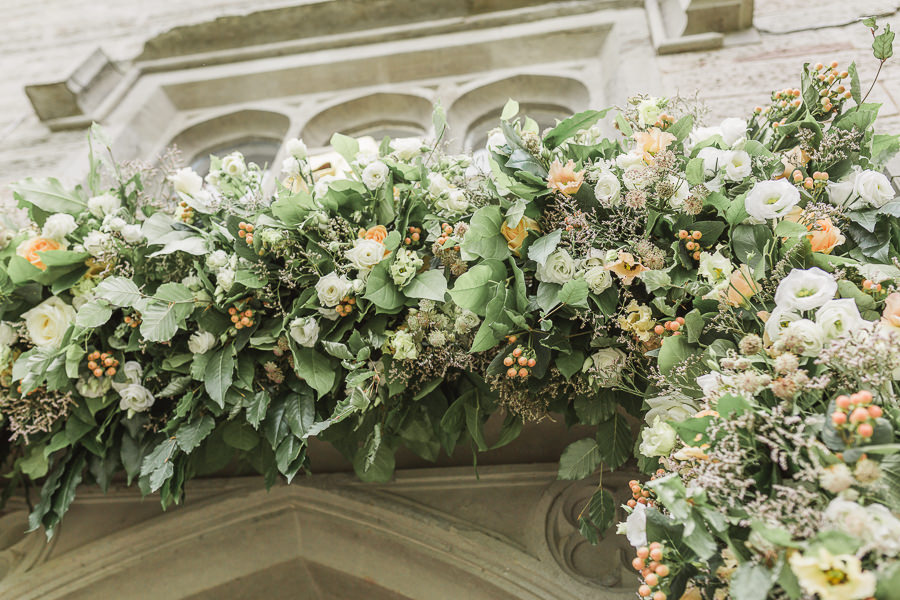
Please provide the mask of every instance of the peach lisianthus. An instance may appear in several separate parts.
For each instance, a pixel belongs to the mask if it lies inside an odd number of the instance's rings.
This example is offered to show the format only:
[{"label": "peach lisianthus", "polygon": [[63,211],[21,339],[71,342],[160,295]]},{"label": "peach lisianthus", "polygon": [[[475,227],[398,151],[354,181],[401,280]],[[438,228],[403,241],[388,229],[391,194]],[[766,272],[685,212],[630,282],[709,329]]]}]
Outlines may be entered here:
[{"label": "peach lisianthus", "polygon": [[845,238],[839,228],[834,225],[828,218],[817,220],[814,225],[807,226],[811,232],[807,237],[809,239],[812,251],[826,254],[830,254],[834,248],[844,243]]},{"label": "peach lisianthus", "polygon": [[364,239],[373,240],[379,243],[383,243],[388,233],[386,227],[380,224],[372,227],[367,230],[360,229],[360,238]]},{"label": "peach lisianthus", "polygon": [[16,250],[17,255],[23,258],[36,267],[42,270],[46,270],[46,266],[42,261],[38,253],[46,251],[57,250],[61,249],[61,244],[55,240],[39,236],[27,239],[20,243]]},{"label": "peach lisianthus", "polygon": [[567,196],[575,194],[580,188],[584,179],[584,171],[575,172],[575,162],[571,159],[564,165],[558,160],[554,160],[550,167],[547,186],[549,189],[557,191]]},{"label": "peach lisianthus", "polygon": [[620,250],[617,261],[607,266],[607,269],[616,274],[622,281],[623,285],[630,285],[635,277],[638,277],[644,271],[649,270],[636,260],[632,254]]},{"label": "peach lisianthus", "polygon": [[737,307],[743,305],[746,301],[760,290],[759,286],[754,279],[753,275],[748,266],[745,264],[733,272],[729,280],[727,295],[727,302],[732,306]]},{"label": "peach lisianthus", "polygon": [[900,293],[894,292],[886,297],[881,320],[882,324],[896,330],[900,330]]},{"label": "peach lisianthus", "polygon": [[636,142],[636,149],[642,153],[645,161],[649,162],[652,158],[652,156],[667,149],[669,145],[677,139],[673,134],[663,131],[658,128],[654,127],[647,131],[634,133],[633,137]]},{"label": "peach lisianthus", "polygon": [[515,227],[509,227],[504,219],[500,229],[501,233],[508,242],[508,248],[518,257],[519,251],[527,236],[529,230],[540,232],[538,222],[526,216],[523,216]]},{"label": "peach lisianthus", "polygon": [[783,172],[775,175],[773,179],[780,179],[790,177],[794,170],[804,167],[810,160],[810,155],[798,145],[782,155],[781,161],[784,168]]}]

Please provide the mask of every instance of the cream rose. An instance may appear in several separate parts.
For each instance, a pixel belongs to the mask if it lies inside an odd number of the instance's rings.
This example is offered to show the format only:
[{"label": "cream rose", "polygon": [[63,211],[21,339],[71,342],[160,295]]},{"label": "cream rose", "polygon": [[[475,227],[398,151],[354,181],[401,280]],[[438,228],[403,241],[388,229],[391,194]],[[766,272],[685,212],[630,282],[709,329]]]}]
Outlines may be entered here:
[{"label": "cream rose", "polygon": [[57,213],[48,217],[43,226],[42,231],[42,236],[60,242],[64,242],[66,236],[72,233],[77,227],[75,220],[73,216],[65,213]]},{"label": "cream rose", "polygon": [[608,170],[604,170],[599,175],[594,188],[594,193],[596,198],[602,205],[607,207],[618,206],[620,202],[621,192],[621,184],[617,176]]},{"label": "cream rose", "polygon": [[385,255],[385,249],[382,243],[372,239],[358,239],[353,242],[353,248],[345,252],[344,255],[350,262],[353,267],[361,271],[368,271],[381,261]]},{"label": "cream rose", "polygon": [[200,330],[193,333],[188,340],[188,349],[194,354],[204,354],[213,348],[216,344],[217,340],[216,336],[209,332]]},{"label": "cream rose", "polygon": [[880,208],[888,202],[894,199],[895,194],[890,182],[884,174],[876,171],[866,170],[858,174],[854,182],[855,193],[866,203],[876,208]]},{"label": "cream rose", "polygon": [[341,300],[348,295],[352,288],[351,282],[344,275],[338,276],[336,272],[332,272],[321,278],[315,287],[320,304],[325,307],[333,307],[340,303]]},{"label": "cream rose", "polygon": [[200,175],[196,173],[193,169],[187,167],[178,170],[167,178],[172,184],[176,192],[192,196],[198,195],[202,191],[203,180]]},{"label": "cream rose", "polygon": [[454,188],[436,200],[435,205],[439,208],[449,213],[453,213],[457,214],[465,212],[469,207],[469,201],[464,191],[459,189]]},{"label": "cream rose", "polygon": [[120,199],[117,196],[107,193],[90,198],[87,203],[88,211],[97,218],[102,218],[108,214],[112,213],[119,209],[121,205]]},{"label": "cream rose", "polygon": [[604,265],[598,265],[587,269],[584,273],[584,279],[592,293],[596,294],[600,294],[612,285],[612,280],[610,272]]},{"label": "cream rose", "polygon": [[317,321],[310,317],[298,317],[291,321],[289,328],[291,337],[298,344],[305,347],[314,347],[318,339],[320,329]]},{"label": "cream rose", "polygon": [[760,221],[785,217],[800,200],[800,194],[796,187],[785,179],[762,181],[758,182],[750,191],[745,198],[745,209],[750,216]]},{"label": "cream rose", "polygon": [[581,371],[588,373],[590,377],[603,386],[612,386],[619,382],[621,375],[621,371],[627,358],[624,352],[616,348],[603,348],[594,353],[585,360]]},{"label": "cream rose", "polygon": [[52,296],[28,311],[22,314],[28,333],[34,344],[40,347],[57,348],[59,347],[68,328],[74,321],[76,314],[75,309],[56,296]]},{"label": "cream rose", "polygon": [[536,270],[536,277],[539,281],[549,283],[563,284],[573,279],[576,271],[575,262],[565,249],[558,249],[552,253],[547,258],[543,264],[538,264]]},{"label": "cream rose", "polygon": [[724,162],[726,178],[731,181],[741,181],[751,174],[752,169],[751,158],[747,152],[742,150],[737,150],[726,153]]},{"label": "cream rose", "polygon": [[651,427],[645,428],[642,432],[642,440],[639,448],[639,452],[646,457],[667,456],[675,446],[677,435],[675,429],[659,417],[656,417]]},{"label": "cream rose", "polygon": [[221,170],[232,177],[238,177],[244,174],[246,167],[243,156],[238,152],[233,152],[222,159],[221,166]]},{"label": "cream rose", "polygon": [[810,357],[817,356],[822,350],[825,339],[825,335],[821,327],[814,322],[808,319],[798,319],[789,323],[782,333],[782,336],[787,337],[789,336],[799,341],[802,348],[800,355]]}]

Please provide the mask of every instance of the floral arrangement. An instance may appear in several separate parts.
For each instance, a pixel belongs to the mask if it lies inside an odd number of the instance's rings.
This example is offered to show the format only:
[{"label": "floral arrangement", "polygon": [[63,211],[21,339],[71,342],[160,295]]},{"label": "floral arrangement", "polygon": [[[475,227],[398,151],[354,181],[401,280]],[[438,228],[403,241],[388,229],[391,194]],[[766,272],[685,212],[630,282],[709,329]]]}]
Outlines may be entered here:
[{"label": "floral arrangement", "polygon": [[[513,441],[525,422],[556,417],[596,427],[596,435],[572,443],[560,458],[559,477],[572,480],[620,467],[634,456],[650,480],[632,482],[623,531],[634,545],[640,596],[654,598],[891,598],[900,584],[900,463],[896,385],[900,372],[900,204],[882,166],[900,147],[899,137],[873,133],[878,105],[865,102],[855,65],[805,65],[800,87],[773,92],[770,105],[712,127],[701,127],[702,108],[678,99],[636,97],[614,115],[615,136],[605,136],[603,120],[614,111],[582,111],[544,132],[510,100],[487,142],[486,156],[448,155],[440,143],[447,130],[440,106],[434,111],[435,140],[332,137],[333,153],[311,156],[301,139],[289,142],[278,182],[237,153],[213,158],[206,178],[164,156],[155,167],[113,161],[99,127],[92,128],[89,176],[84,186],[68,189],[55,179],[25,180],[12,188],[32,223],[0,234],[0,400],[8,489],[43,480],[30,522],[52,534],[84,480],[106,487],[118,475],[168,504],[181,501],[186,479],[246,464],[273,482],[313,468],[306,451],[310,436],[332,443],[365,481],[388,481],[400,445],[430,460],[464,442],[481,451]],[[581,532],[595,543],[615,521],[615,500],[601,485],[580,517]],[[869,22],[881,64],[890,57],[894,33]],[[499,438],[489,445],[482,424],[497,411],[505,417]]]}]

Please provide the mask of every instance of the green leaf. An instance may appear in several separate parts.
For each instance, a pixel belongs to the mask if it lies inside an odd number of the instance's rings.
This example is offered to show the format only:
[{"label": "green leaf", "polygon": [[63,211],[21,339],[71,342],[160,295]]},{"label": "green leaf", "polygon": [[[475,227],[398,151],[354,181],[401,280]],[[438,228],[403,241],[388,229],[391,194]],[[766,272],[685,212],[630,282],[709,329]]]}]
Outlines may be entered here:
[{"label": "green leaf", "polygon": [[579,395],[574,402],[574,408],[580,422],[587,425],[597,425],[602,422],[610,420],[615,414],[617,403],[611,398],[611,390],[605,390],[610,393],[592,395],[594,394]]},{"label": "green leaf", "polygon": [[431,269],[418,274],[403,288],[402,293],[409,298],[421,298],[428,299],[440,302],[444,302],[447,291],[447,282],[443,273],[439,270],[435,269]]},{"label": "green leaf", "polygon": [[204,372],[204,384],[207,392],[213,400],[220,408],[224,408],[226,392],[233,382],[234,364],[234,346],[230,344],[222,348],[214,351],[207,362]]},{"label": "green leaf", "polygon": [[528,258],[541,265],[545,263],[547,259],[556,249],[561,239],[561,230],[556,230],[546,235],[541,237],[533,242],[528,249]]},{"label": "green leaf", "polygon": [[370,301],[382,311],[395,311],[403,305],[405,298],[394,283],[389,271],[389,260],[383,260],[374,267],[370,273],[366,281],[366,291],[364,298]]},{"label": "green leaf", "polygon": [[303,438],[308,432],[312,426],[315,420],[315,405],[314,400],[311,394],[306,393],[290,396],[285,401],[285,408],[284,417],[292,433],[299,438]]},{"label": "green leaf", "polygon": [[766,600],[769,591],[777,578],[778,574],[759,564],[747,562],[740,565],[731,578],[730,590],[733,600]]},{"label": "green leaf", "polygon": [[685,115],[667,129],[667,132],[675,136],[677,141],[680,142],[686,138],[693,128],[693,117],[690,115]]},{"label": "green leaf", "polygon": [[254,428],[258,428],[260,424],[265,418],[270,399],[269,392],[262,390],[255,393],[252,398],[246,409],[247,420]]},{"label": "green leaf", "polygon": [[112,309],[102,300],[94,299],[82,305],[76,314],[75,323],[78,327],[91,328],[98,327],[106,323],[112,315]]},{"label": "green leaf", "polygon": [[586,307],[589,291],[588,284],[582,279],[577,279],[564,283],[558,295],[558,301],[566,305]]},{"label": "green leaf", "polygon": [[193,311],[193,295],[187,287],[177,283],[168,283],[162,285],[141,310],[142,321],[140,328],[141,333],[148,341],[161,342],[170,340],[184,323],[184,319]]},{"label": "green leaf", "polygon": [[333,386],[336,378],[336,370],[330,359],[311,348],[301,347],[294,352],[295,362],[295,369],[298,375],[319,394],[319,397],[326,396]]},{"label": "green leaf", "polygon": [[682,362],[695,351],[687,342],[683,336],[671,336],[664,339],[658,357],[658,366],[662,375],[669,375],[673,368]]},{"label": "green leaf", "polygon": [[182,423],[176,432],[175,439],[178,446],[184,453],[189,454],[212,432],[215,427],[215,420],[207,414],[193,420],[189,423]]},{"label": "green leaf", "polygon": [[558,478],[568,480],[582,479],[588,477],[598,468],[602,461],[600,449],[596,441],[590,437],[573,442],[563,452],[560,459],[558,474]]},{"label": "green leaf", "polygon": [[359,479],[365,482],[374,482],[383,483],[391,480],[395,467],[394,450],[387,443],[379,443],[373,448],[362,447],[356,454],[353,463],[354,469]]},{"label": "green leaf", "polygon": [[859,76],[855,61],[849,65],[848,70],[851,79],[850,88],[852,97],[857,105],[861,103],[861,89]]},{"label": "green leaf", "polygon": [[802,224],[787,220],[781,220],[775,228],[775,235],[780,237],[793,238],[801,237],[809,233],[809,230]]},{"label": "green leaf", "polygon": [[124,277],[109,277],[98,284],[94,291],[95,296],[106,300],[111,304],[120,307],[133,307],[136,302],[141,299],[141,294],[136,284],[131,280]]},{"label": "green leaf", "polygon": [[544,138],[544,146],[550,149],[555,148],[568,139],[572,137],[580,131],[589,128],[606,115],[612,109],[608,108],[601,111],[589,110],[578,113],[562,121],[551,130],[547,134]]},{"label": "green leaf", "polygon": [[445,133],[447,126],[446,112],[439,101],[435,103],[432,114],[432,122],[434,129],[434,135],[436,140],[441,140]]},{"label": "green leaf", "polygon": [[259,441],[259,435],[250,425],[245,422],[234,420],[226,423],[222,431],[223,441],[231,447],[243,451],[250,451],[258,445]]},{"label": "green leaf", "polygon": [[69,191],[55,178],[38,179],[26,178],[25,180],[12,184],[8,187],[19,197],[19,205],[23,207],[23,202],[27,205],[34,206],[48,213],[67,213],[73,215],[79,215],[87,209],[87,202],[80,190]]},{"label": "green leaf", "polygon": [[685,172],[688,184],[692,186],[705,182],[704,167],[704,162],[702,158],[693,158],[687,164]]},{"label": "green leaf", "polygon": [[626,418],[622,415],[617,413],[613,418],[599,424],[596,437],[601,458],[609,468],[617,468],[626,462],[632,455],[634,440],[630,426]]},{"label": "green leaf", "polygon": [[501,232],[501,227],[504,220],[500,207],[496,205],[489,205],[478,209],[470,219],[470,228],[466,233],[461,244],[461,252],[463,260],[473,260],[477,258],[502,260],[509,256],[508,242]]},{"label": "green leaf", "polygon": [[883,32],[875,37],[872,44],[873,54],[875,58],[884,61],[891,57],[893,54],[893,43],[895,35],[891,30],[890,24],[886,24]]},{"label": "green leaf", "polygon": [[569,354],[561,354],[556,359],[556,366],[565,377],[569,379],[583,368],[584,362],[584,353],[578,350],[574,350]]},{"label": "green leaf", "polygon": [[519,111],[519,103],[511,98],[506,102],[502,111],[500,119],[506,121],[508,121],[517,115]]},{"label": "green leaf", "polygon": [[174,466],[171,459],[176,449],[176,439],[173,437],[163,441],[158,445],[144,458],[141,468],[141,476],[149,476],[149,481],[150,491],[155,493],[174,473]]},{"label": "green leaf", "polygon": [[356,139],[336,132],[331,138],[330,143],[335,150],[349,163],[354,161],[359,150],[359,144]]},{"label": "green leaf", "polygon": [[449,293],[453,301],[462,308],[472,311],[481,316],[485,315],[485,308],[489,298],[491,286],[486,285],[491,281],[493,270],[489,265],[479,264],[471,268],[457,279],[453,288]]}]

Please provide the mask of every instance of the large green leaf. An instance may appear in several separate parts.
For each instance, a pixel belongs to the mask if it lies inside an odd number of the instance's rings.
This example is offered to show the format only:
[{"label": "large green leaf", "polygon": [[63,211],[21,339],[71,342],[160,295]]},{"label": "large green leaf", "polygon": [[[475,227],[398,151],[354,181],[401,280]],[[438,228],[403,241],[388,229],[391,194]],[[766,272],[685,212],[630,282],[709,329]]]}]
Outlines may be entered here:
[{"label": "large green leaf", "polygon": [[589,110],[578,113],[562,121],[546,134],[543,141],[544,145],[550,149],[555,148],[578,132],[589,128],[606,115],[612,109],[608,108],[601,111],[593,110]]},{"label": "large green leaf", "polygon": [[109,277],[98,284],[94,291],[95,296],[106,300],[115,306],[124,307],[131,307],[141,299],[141,294],[136,284],[130,279],[123,277]]},{"label": "large green leaf", "polygon": [[38,179],[26,178],[25,180],[15,183],[9,186],[18,197],[20,206],[25,205],[35,206],[49,213],[67,213],[73,215],[78,215],[86,210],[88,203],[79,189],[69,191],[55,178]]},{"label": "large green leaf", "polygon": [[558,473],[558,478],[569,480],[582,479],[592,474],[602,462],[600,448],[595,440],[591,438],[586,438],[576,441],[569,445],[561,455]]},{"label": "large green leaf", "polygon": [[604,463],[610,468],[617,468],[623,464],[631,457],[634,440],[631,429],[626,418],[622,415],[617,413],[613,418],[599,424],[596,437],[600,455]]},{"label": "large green leaf", "polygon": [[103,300],[95,299],[82,305],[79,309],[76,316],[75,323],[78,327],[91,328],[98,327],[106,323],[112,315],[112,310]]},{"label": "large green leaf", "polygon": [[295,369],[298,375],[306,381],[321,397],[327,394],[333,386],[337,375],[334,363],[327,357],[311,348],[301,347],[294,352],[295,362]]},{"label": "large green leaf", "polygon": [[178,447],[187,454],[191,453],[215,428],[215,421],[210,415],[204,415],[189,422],[179,426],[175,436]]},{"label": "large green leaf", "polygon": [[230,344],[213,352],[206,365],[203,378],[205,387],[210,396],[220,407],[224,407],[225,395],[233,381],[234,367],[234,346]]},{"label": "large green leaf", "polygon": [[364,298],[372,302],[378,309],[388,312],[395,311],[403,305],[405,298],[394,283],[389,271],[389,260],[384,260],[378,264],[373,268],[366,281],[366,291]]},{"label": "large green leaf", "polygon": [[440,302],[444,302],[447,291],[447,282],[442,272],[438,270],[433,269],[417,274],[412,281],[403,288],[403,294],[410,298],[420,298],[429,299]]}]

